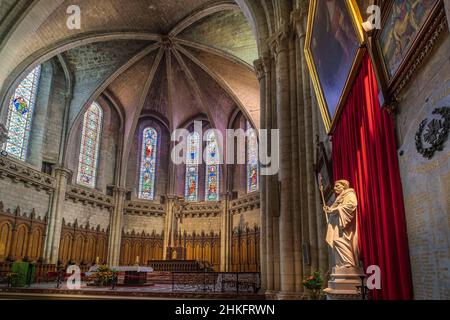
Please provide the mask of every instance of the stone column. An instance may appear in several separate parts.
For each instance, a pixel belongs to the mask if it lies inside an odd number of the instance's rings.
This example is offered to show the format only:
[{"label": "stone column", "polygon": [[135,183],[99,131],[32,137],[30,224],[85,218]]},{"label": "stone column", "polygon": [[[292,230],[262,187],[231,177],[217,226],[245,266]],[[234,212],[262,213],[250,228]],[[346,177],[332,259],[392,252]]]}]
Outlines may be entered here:
[{"label": "stone column", "polygon": [[289,55],[288,48],[289,26],[283,25],[271,38],[271,46],[275,54],[276,70],[276,108],[278,117],[277,122],[280,133],[279,148],[280,146],[280,166],[279,179],[281,184],[280,197],[279,239],[280,243],[280,285],[281,292],[278,293],[278,298],[283,299],[290,298],[295,289],[295,282],[293,256],[293,223],[292,200],[291,161],[291,121],[290,98],[289,75]]},{"label": "stone column", "polygon": [[231,199],[231,193],[225,192],[227,193],[221,193],[220,198],[222,199],[221,203],[222,207],[221,226],[221,234],[220,271],[222,272],[226,272],[230,271],[231,263],[231,236],[232,229],[231,220],[232,218],[229,211],[229,203]]},{"label": "stone column", "polygon": [[121,235],[122,237],[123,213],[126,193],[126,189],[120,187],[114,186],[113,189],[113,202],[114,206],[110,218],[109,239],[107,261],[110,266],[115,266],[119,265],[120,261]]},{"label": "stone column", "polygon": [[71,179],[72,171],[66,168],[58,166],[54,168],[54,175],[56,179],[56,188],[51,196],[49,213],[48,217],[47,232],[46,231],[47,236],[44,249],[44,259],[47,263],[56,264],[58,260],[60,240],[61,236],[63,212],[68,181]]},{"label": "stone column", "polygon": [[[267,214],[266,197],[262,196],[260,199],[260,255],[261,289],[263,293],[267,288],[267,261],[266,238],[266,224]],[[255,71],[260,84],[260,129],[267,129],[266,120],[266,81],[270,81],[266,79],[267,67],[267,59],[265,56],[254,61]],[[266,176],[262,175],[260,177],[260,191],[261,195],[265,195],[266,189]]]},{"label": "stone column", "polygon": [[47,116],[49,101],[53,80],[53,67],[50,61],[46,63],[42,64],[41,73],[39,83],[39,89],[36,98],[35,108],[33,114],[33,119],[31,128],[28,152],[28,157],[27,159],[30,164],[40,169],[42,165],[44,141],[48,116]]},{"label": "stone column", "polygon": [[[279,288],[279,244],[277,236],[279,231],[278,226],[279,207],[278,192],[278,179],[277,175],[274,175],[265,177],[265,192],[261,194],[261,198],[266,198],[266,239],[260,238],[265,244],[267,283],[266,296],[272,297]],[[276,128],[275,88],[276,84],[275,77],[275,65],[270,57],[264,60],[265,74],[265,114],[261,113],[261,117],[265,117],[265,125],[268,130]],[[268,134],[268,151],[271,155],[271,136]]]}]

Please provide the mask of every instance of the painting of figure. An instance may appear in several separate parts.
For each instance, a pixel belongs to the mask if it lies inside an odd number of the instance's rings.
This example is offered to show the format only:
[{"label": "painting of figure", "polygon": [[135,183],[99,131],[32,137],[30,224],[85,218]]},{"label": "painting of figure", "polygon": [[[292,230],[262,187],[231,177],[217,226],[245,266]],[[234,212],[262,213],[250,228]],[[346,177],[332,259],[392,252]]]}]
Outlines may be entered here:
[{"label": "painting of figure", "polygon": [[380,39],[380,45],[385,64],[388,77],[390,79],[394,76],[405,59],[415,39],[423,28],[426,21],[438,1],[434,0],[394,0],[388,19],[384,25]]},{"label": "painting of figure", "polygon": [[349,75],[359,48],[360,41],[354,27],[351,14],[347,6],[346,1],[324,0],[317,0],[312,2],[314,7],[313,22],[311,29],[309,48],[320,86],[329,116],[332,120],[335,115]]}]

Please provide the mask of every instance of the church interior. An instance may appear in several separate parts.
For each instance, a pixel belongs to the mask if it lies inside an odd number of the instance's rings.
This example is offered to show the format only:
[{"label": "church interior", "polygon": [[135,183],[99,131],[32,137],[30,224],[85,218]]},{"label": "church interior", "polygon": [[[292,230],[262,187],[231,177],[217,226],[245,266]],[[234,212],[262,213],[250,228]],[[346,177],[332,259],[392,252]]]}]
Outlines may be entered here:
[{"label": "church interior", "polygon": [[[450,300],[450,36],[450,0],[128,0],[0,0],[0,298],[20,294],[25,297],[77,295],[81,297],[116,296],[218,298],[285,300],[432,300]],[[173,159],[180,144],[186,148],[181,164]],[[241,149],[237,138],[228,132],[244,132]],[[183,139],[175,137],[181,128]]]}]

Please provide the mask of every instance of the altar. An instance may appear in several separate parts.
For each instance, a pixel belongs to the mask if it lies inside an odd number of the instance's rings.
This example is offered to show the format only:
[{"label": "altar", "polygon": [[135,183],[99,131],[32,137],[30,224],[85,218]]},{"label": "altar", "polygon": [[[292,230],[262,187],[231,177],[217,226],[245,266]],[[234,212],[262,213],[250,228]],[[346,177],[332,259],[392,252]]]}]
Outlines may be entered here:
[{"label": "altar", "polygon": [[116,266],[114,267],[110,268],[118,273],[117,281],[117,285],[149,285],[153,284],[149,281],[149,275],[154,271],[152,267],[134,266]]}]

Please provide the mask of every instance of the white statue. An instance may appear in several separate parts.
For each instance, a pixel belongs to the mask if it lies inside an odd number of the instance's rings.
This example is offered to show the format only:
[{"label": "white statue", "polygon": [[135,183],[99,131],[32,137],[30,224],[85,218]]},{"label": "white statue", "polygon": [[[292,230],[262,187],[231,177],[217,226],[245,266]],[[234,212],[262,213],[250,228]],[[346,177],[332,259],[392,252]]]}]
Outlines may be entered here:
[{"label": "white statue", "polygon": [[333,250],[334,254],[336,267],[359,267],[359,261],[358,257],[357,220],[356,212],[357,206],[357,198],[354,189],[349,187],[349,182],[345,180],[340,180],[335,182],[334,189],[337,197],[334,203],[329,207],[325,205],[323,208],[327,216],[328,225],[327,228],[326,241]]}]

